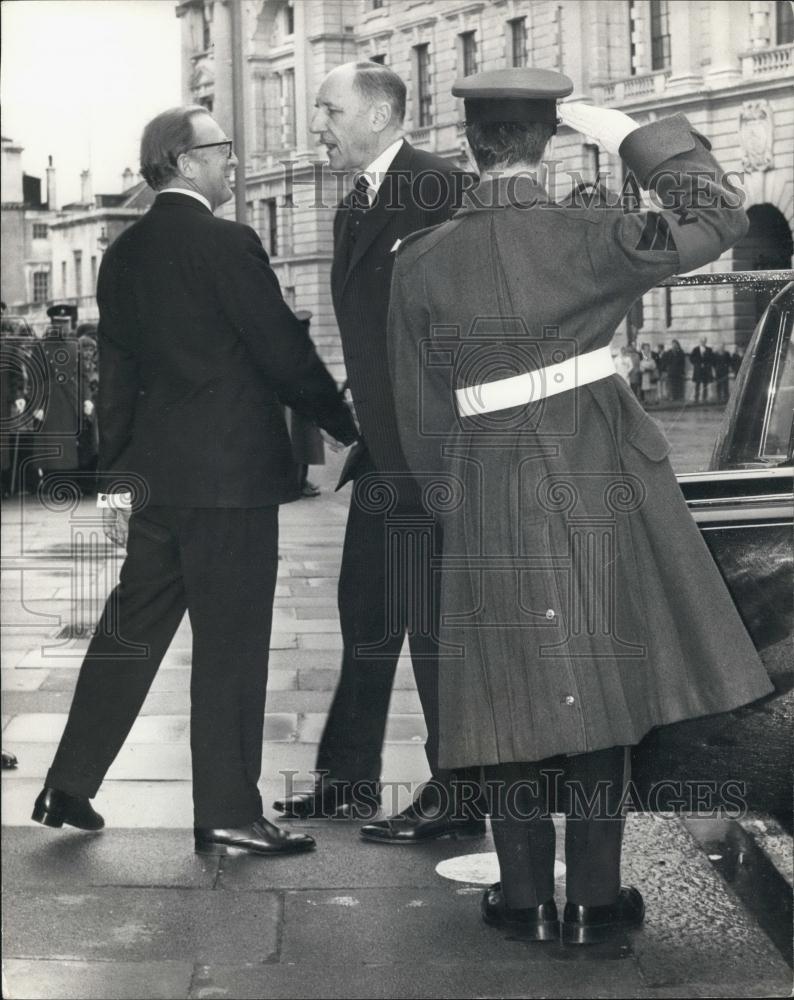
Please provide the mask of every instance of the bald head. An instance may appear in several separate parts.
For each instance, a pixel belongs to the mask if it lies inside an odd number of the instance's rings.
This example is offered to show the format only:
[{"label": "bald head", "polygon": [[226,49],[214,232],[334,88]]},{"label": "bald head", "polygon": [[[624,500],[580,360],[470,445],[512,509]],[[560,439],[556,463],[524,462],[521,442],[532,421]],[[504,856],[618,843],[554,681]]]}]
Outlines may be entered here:
[{"label": "bald head", "polygon": [[391,70],[375,62],[351,62],[336,67],[325,77],[318,92],[310,129],[327,148],[330,164],[334,169],[350,170],[363,169],[401,134],[405,110],[406,90],[403,81]]}]

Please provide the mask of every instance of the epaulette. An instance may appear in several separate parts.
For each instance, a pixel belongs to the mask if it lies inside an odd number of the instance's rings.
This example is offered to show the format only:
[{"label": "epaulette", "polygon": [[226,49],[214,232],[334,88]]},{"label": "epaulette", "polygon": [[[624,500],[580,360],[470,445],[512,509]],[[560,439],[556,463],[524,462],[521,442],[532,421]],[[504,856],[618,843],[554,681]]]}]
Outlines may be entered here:
[{"label": "epaulette", "polygon": [[[413,256],[417,258],[431,249],[455,228],[455,220],[451,219],[439,225],[416,230],[402,239],[396,251],[396,257],[401,257],[409,246],[413,251]],[[421,241],[421,246],[415,246]]]}]

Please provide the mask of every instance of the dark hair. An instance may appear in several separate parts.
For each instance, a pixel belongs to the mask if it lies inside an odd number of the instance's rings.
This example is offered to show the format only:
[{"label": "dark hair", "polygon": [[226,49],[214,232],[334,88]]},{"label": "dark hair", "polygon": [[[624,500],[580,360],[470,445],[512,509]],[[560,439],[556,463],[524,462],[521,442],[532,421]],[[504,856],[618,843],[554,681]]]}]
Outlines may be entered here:
[{"label": "dark hair", "polygon": [[405,118],[406,104],[406,86],[402,79],[393,71],[382,64],[370,61],[362,61],[354,64],[355,73],[353,83],[354,88],[360,97],[371,102],[382,100],[389,101],[395,120],[401,124]]},{"label": "dark hair", "polygon": [[507,166],[519,163],[538,164],[542,158],[546,146],[554,131],[554,126],[537,122],[479,122],[470,124],[466,127],[466,136],[474,158],[480,170],[490,169],[496,166]]},{"label": "dark hair", "polygon": [[159,114],[146,125],[142,135],[140,147],[140,171],[147,184],[155,190],[159,190],[172,178],[177,175],[177,157],[188,150],[194,141],[192,118],[199,113],[208,114],[208,110],[199,104],[168,109]]}]

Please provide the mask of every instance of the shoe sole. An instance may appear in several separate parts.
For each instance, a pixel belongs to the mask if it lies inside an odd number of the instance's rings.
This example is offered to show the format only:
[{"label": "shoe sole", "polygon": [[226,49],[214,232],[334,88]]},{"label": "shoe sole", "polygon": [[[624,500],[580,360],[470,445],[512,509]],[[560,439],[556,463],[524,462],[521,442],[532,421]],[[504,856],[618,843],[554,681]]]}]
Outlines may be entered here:
[{"label": "shoe sole", "polygon": [[560,928],[559,921],[547,921],[532,927],[519,923],[490,918],[482,913],[482,920],[489,926],[518,933],[523,940],[540,942],[559,941],[560,937]]},{"label": "shoe sole", "polygon": [[313,843],[303,845],[298,845],[283,849],[271,850],[260,850],[234,845],[212,843],[208,844],[200,844],[196,843],[194,847],[194,854],[208,856],[226,856],[232,854],[246,854],[264,857],[275,857],[290,854],[307,852],[315,849],[317,844]]},{"label": "shoe sole", "polygon": [[87,832],[100,832],[104,827],[104,823],[98,826],[86,826],[77,824],[66,819],[63,816],[41,808],[35,808],[31,816],[32,820],[50,828],[62,828],[65,824],[74,828]]},{"label": "shoe sole", "polygon": [[304,812],[298,812],[291,810],[280,809],[274,804],[273,809],[286,819],[311,820],[352,819],[365,822],[372,821],[377,814],[377,810],[357,813],[351,805],[345,805],[332,812],[318,812],[311,810]]},{"label": "shoe sole", "polygon": [[451,831],[432,836],[428,836],[418,839],[412,838],[408,839],[388,837],[382,837],[365,833],[360,830],[360,838],[369,842],[397,846],[416,846],[447,838],[454,840],[474,839],[486,836],[486,829],[471,831]]},{"label": "shoe sole", "polygon": [[643,922],[639,922],[619,922],[601,925],[591,926],[572,925],[563,923],[561,927],[561,935],[562,943],[567,945],[582,946],[603,943],[611,939],[619,933],[638,929]]}]

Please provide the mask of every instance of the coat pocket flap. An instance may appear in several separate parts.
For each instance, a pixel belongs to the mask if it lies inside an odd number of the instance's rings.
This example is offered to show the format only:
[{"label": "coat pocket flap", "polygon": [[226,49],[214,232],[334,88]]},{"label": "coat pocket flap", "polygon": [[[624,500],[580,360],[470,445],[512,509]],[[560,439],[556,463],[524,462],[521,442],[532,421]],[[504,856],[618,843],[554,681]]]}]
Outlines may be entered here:
[{"label": "coat pocket flap", "polygon": [[671,444],[657,425],[650,417],[642,416],[629,428],[625,439],[652,461],[659,462],[666,458],[671,449]]}]

